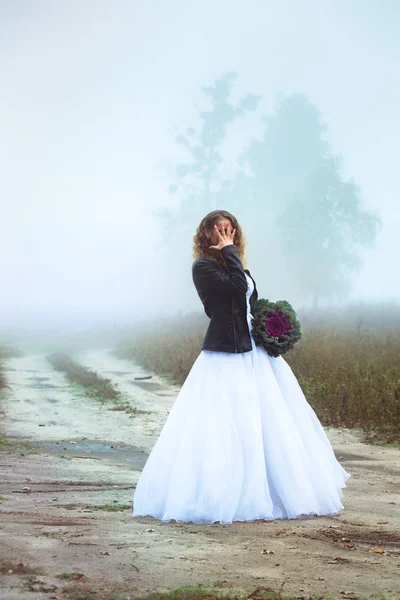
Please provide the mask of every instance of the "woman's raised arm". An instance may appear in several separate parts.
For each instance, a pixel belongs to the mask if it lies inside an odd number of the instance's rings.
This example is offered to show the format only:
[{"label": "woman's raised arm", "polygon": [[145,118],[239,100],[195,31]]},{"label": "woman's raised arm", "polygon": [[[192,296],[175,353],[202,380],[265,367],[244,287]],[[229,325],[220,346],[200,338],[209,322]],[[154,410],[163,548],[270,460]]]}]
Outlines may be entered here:
[{"label": "woman's raised arm", "polygon": [[214,261],[206,259],[198,259],[193,262],[192,269],[192,275],[197,291],[204,290],[204,291],[211,290],[229,293],[236,295],[247,291],[248,284],[241,260],[236,246],[232,243],[221,248],[221,253],[225,261],[228,271],[219,267]]}]

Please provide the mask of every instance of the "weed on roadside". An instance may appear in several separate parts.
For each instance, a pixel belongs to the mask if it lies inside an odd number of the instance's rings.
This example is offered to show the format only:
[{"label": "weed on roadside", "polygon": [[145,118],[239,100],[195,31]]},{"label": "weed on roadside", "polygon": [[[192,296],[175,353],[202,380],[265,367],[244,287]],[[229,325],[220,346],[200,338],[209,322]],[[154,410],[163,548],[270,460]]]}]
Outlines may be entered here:
[{"label": "weed on roadside", "polygon": [[[61,597],[66,600],[126,600],[129,598],[131,600],[343,600],[343,596],[323,596],[308,595],[303,593],[298,595],[287,595],[279,591],[269,588],[261,587],[256,589],[251,593],[247,594],[232,591],[228,592],[218,590],[208,585],[186,586],[165,591],[157,591],[139,595],[130,591],[129,589],[122,589],[95,588],[89,585],[76,585],[64,587],[61,591]],[[352,600],[367,600],[356,595],[348,596]],[[389,600],[382,596],[380,596],[375,600]]]},{"label": "weed on roadside", "polygon": [[112,381],[101,376],[95,371],[81,365],[70,358],[67,354],[59,353],[55,353],[47,356],[47,360],[52,364],[53,368],[64,373],[75,389],[94,400],[104,403],[112,404],[111,410],[120,410],[132,415],[139,414],[145,414],[149,411],[143,411],[130,404]]},{"label": "weed on roadside", "polygon": [[10,575],[19,575],[28,574],[35,577],[37,575],[42,573],[42,569],[40,567],[27,565],[21,562],[18,563],[15,561],[4,559],[0,559],[0,574],[3,575],[9,574]]},{"label": "weed on roadside", "polygon": [[0,433],[0,452],[4,451],[8,453],[26,455],[35,454],[39,454],[32,446],[29,441],[23,440],[8,439],[5,435]]},{"label": "weed on roadside", "polygon": [[129,414],[151,414],[152,411],[142,410],[128,403],[122,402],[124,403],[117,404],[111,408],[110,409],[110,410],[117,411],[123,411]]},{"label": "weed on roadside", "polygon": [[131,510],[132,508],[132,504],[128,504],[117,503],[113,504],[106,504],[90,507],[95,510],[99,510],[111,512],[116,512],[126,510]]},{"label": "weed on roadside", "polygon": [[[178,588],[164,592],[153,592],[140,596],[135,596],[133,600],[339,600],[343,600],[343,596],[319,596],[305,594],[293,595],[288,595],[284,594],[280,591],[270,588],[260,587],[248,594],[244,594],[240,592],[233,592],[228,593],[213,589],[208,586],[199,585],[197,586],[190,586]],[[367,600],[356,595],[346,596],[352,600]],[[389,600],[383,597],[378,600]]]},{"label": "weed on roadside", "polygon": [[[113,589],[95,588],[89,585],[70,585],[72,586],[67,586],[61,589],[61,598],[68,600],[126,600],[127,596],[127,592]],[[132,600],[135,598],[131,596]]]},{"label": "weed on roadside", "polygon": [[60,574],[55,575],[56,578],[61,580],[74,581],[79,581],[84,579],[85,575],[82,573],[78,572],[74,572],[70,573],[65,572]]},{"label": "weed on roadside", "polygon": [[99,376],[97,372],[88,368],[84,367],[70,358],[67,354],[61,353],[54,353],[47,356],[47,359],[52,365],[55,370],[63,372],[70,381],[81,386],[85,391],[88,396],[94,397],[104,401],[111,400],[121,400],[122,396],[116,387],[110,380]]},{"label": "weed on roadside", "polygon": [[45,581],[39,578],[35,575],[28,575],[22,578],[23,586],[26,590],[33,592],[40,593],[51,593],[55,592],[59,587],[53,584],[49,584]]}]

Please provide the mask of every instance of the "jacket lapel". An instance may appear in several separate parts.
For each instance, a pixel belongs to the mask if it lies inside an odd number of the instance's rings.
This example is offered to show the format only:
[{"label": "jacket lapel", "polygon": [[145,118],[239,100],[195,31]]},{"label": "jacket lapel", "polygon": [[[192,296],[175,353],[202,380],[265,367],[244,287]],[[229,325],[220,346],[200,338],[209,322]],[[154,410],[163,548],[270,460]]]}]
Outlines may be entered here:
[{"label": "jacket lapel", "polygon": [[257,301],[258,297],[258,291],[256,285],[256,283],[251,274],[249,270],[250,269],[244,269],[244,270],[249,276],[252,280],[254,285],[254,289],[249,301],[250,301],[251,312],[252,311],[253,313],[255,302]]},{"label": "jacket lapel", "polygon": [[[258,292],[257,288],[256,283],[251,274],[249,269],[245,268],[244,267],[244,272],[248,274],[252,280],[254,285],[254,290],[250,298],[250,300],[252,311],[255,303],[258,298]],[[225,264],[218,263],[227,271],[228,271],[228,269]]]}]

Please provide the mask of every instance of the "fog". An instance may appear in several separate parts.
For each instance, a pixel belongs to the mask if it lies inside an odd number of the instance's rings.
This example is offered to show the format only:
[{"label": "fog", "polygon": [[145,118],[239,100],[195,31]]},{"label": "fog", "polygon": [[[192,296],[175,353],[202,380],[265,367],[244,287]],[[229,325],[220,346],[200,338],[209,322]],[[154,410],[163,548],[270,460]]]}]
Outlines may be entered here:
[{"label": "fog", "polygon": [[[382,220],[369,242],[354,249],[361,265],[351,273],[350,285],[338,286],[338,293],[320,294],[319,304],[336,304],[351,301],[400,300],[398,268],[400,224],[398,162],[400,87],[398,75],[400,63],[400,4],[387,0],[282,0],[124,1],[120,0],[18,1],[0,2],[1,150],[1,314],[4,327],[83,327],[98,323],[117,323],[202,308],[191,279],[192,239],[200,219],[212,208],[231,210],[242,224],[247,240],[248,267],[258,283],[259,295],[274,300],[284,297],[297,307],[312,305],[313,299],[292,275],[298,267],[291,263],[304,239],[300,234],[291,240],[292,251],[280,262],[279,232],[271,215],[279,201],[271,187],[265,188],[265,214],[259,199],[255,205],[250,184],[221,196],[218,177],[203,204],[194,194],[189,221],[181,224],[177,215],[173,234],[165,235],[163,220],[157,211],[164,208],[177,210],[189,196],[192,183],[183,178],[177,193],[171,193],[177,166],[186,160],[184,149],[176,140],[177,133],[199,126],[199,112],[210,107],[203,89],[232,72],[232,104],[253,93],[258,107],[229,123],[220,146],[219,181],[233,181],[242,163],[240,158],[252,140],[262,137],[265,121],[273,117],[279,99],[301,94],[319,113],[332,154],[341,156],[340,177],[359,186],[361,208]],[[242,171],[251,174],[246,164]]]}]

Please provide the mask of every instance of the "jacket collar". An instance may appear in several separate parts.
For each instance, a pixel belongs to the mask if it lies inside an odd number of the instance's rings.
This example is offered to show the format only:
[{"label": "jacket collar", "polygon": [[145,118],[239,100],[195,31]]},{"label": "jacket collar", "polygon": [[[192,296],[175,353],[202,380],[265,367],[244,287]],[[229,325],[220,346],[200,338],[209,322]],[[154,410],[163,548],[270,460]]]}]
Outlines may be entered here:
[{"label": "jacket collar", "polygon": [[[226,265],[217,261],[213,258],[209,257],[205,257],[209,260],[212,260],[213,262],[217,262],[217,264],[220,264],[223,268],[227,269]],[[252,279],[255,286],[256,286],[255,282],[251,274],[249,269],[245,268],[244,267],[244,272],[248,274],[251,278]]]}]

